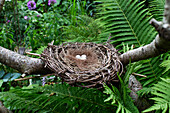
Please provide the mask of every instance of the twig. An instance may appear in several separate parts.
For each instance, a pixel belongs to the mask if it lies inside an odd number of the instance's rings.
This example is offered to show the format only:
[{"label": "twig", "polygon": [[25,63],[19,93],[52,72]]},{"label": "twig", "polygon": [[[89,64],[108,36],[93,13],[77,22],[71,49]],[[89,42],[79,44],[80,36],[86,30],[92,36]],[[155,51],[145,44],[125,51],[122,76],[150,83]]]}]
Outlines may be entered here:
[{"label": "twig", "polygon": [[30,79],[43,77],[48,76],[54,75],[54,72],[53,74],[49,74],[40,76],[29,77],[16,79],[13,81],[21,81]]},{"label": "twig", "polygon": [[25,52],[26,54],[30,55],[39,56],[40,58],[40,54],[35,53]]},{"label": "twig", "polygon": [[141,74],[135,73],[131,73],[134,75],[140,76],[143,77],[148,77],[146,76]]}]

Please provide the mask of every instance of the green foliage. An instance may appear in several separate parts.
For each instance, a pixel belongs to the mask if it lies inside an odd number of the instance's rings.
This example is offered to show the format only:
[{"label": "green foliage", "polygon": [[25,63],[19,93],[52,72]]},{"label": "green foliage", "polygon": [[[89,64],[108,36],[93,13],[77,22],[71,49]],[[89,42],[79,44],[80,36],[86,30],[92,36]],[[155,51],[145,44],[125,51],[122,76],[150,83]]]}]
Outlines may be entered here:
[{"label": "green foliage", "polygon": [[121,0],[100,0],[96,2],[100,2],[102,3],[97,6],[99,14],[98,12],[98,14],[100,17],[99,19],[105,22],[104,26],[107,28],[106,30],[103,34],[103,36],[107,35],[111,33],[112,38],[110,39],[115,40],[111,42],[116,45],[117,45],[116,48],[118,49],[122,48],[123,45],[122,42],[126,45],[135,45],[135,47],[138,47],[142,45],[143,44],[147,44],[151,42],[155,36],[156,34],[156,32],[154,32],[154,28],[152,28],[149,24],[149,20],[152,18],[149,16],[149,12],[148,10],[144,8],[144,2],[138,2],[138,0],[127,0],[129,1]]},{"label": "green foliage", "polygon": [[[101,35],[106,37],[110,33],[112,38],[111,37],[112,42],[121,53],[125,49],[121,49],[125,46],[122,45],[128,45],[133,46],[133,48],[139,47],[149,43],[154,39],[157,33],[151,25],[149,25],[149,21],[153,15],[154,14],[156,14],[156,12],[152,14],[152,13],[149,12],[148,8],[146,8],[145,1],[139,2],[137,1],[139,0],[127,0],[129,1],[121,0],[100,0],[96,2],[100,2],[102,4],[97,5],[98,15],[100,20],[103,22],[106,29]],[[170,71],[167,72],[162,75],[162,71],[165,70],[159,66],[162,61],[162,57],[164,60],[164,58],[168,53],[163,56],[163,57],[159,56],[146,60],[141,61],[138,65],[142,67],[135,72],[147,76],[147,78],[140,78],[140,82],[145,86],[152,86],[152,85],[160,80],[160,77],[167,76],[170,72]],[[149,4],[149,7],[153,7],[157,8],[160,7],[164,8],[162,4],[155,3],[158,7],[157,7],[155,7],[155,4]],[[161,15],[157,15],[157,17],[160,16]]]},{"label": "green foliage", "polygon": [[76,87],[72,87],[66,84],[55,84],[55,85],[40,87],[28,88],[16,88],[12,89],[8,92],[1,92],[0,95],[0,99],[4,101],[5,106],[12,110],[15,110],[15,112],[20,113],[26,113],[30,112],[35,113],[50,113],[63,112],[61,113],[68,112],[72,113],[83,112],[91,112],[100,113],[100,112],[104,113],[108,113],[113,111],[115,107],[104,102],[104,98],[106,98],[106,95],[99,91],[94,89],[85,89]]},{"label": "green foliage", "polygon": [[147,78],[140,78],[140,82],[144,84],[142,85],[148,87],[154,86],[152,85],[156,83],[160,80],[160,77],[165,77],[170,75],[170,71],[168,71],[164,73],[162,72],[164,72],[164,68],[160,67],[160,65],[164,59],[165,61],[168,54],[169,56],[169,53],[165,53],[164,55],[155,57],[148,60],[144,60],[142,64],[142,67],[136,72],[139,73],[140,73],[144,75],[147,75]]},{"label": "green foliage", "polygon": [[152,87],[152,88],[155,90],[150,93],[152,94],[156,97],[150,98],[155,101],[155,104],[149,108],[143,111],[145,112],[149,112],[155,110],[159,110],[163,111],[160,113],[163,113],[170,112],[170,78],[164,79],[166,78],[162,78],[161,77],[162,81],[160,81]]},{"label": "green foliage", "polygon": [[37,55],[38,54],[41,54],[44,50],[45,48],[46,50],[47,46],[41,46],[42,47],[38,48],[38,50],[36,50]]},{"label": "green foliage", "polygon": [[3,78],[3,82],[13,81],[13,80],[18,78],[22,75],[19,73],[7,73]]},{"label": "green foliage", "polygon": [[[0,45],[13,50],[17,46],[32,47],[33,51],[40,54],[49,42],[53,40],[56,45],[66,41],[73,42],[90,42],[103,43],[111,36],[111,42],[121,53],[150,43],[155,37],[157,33],[151,25],[149,25],[149,20],[153,17],[158,20],[162,20],[162,17],[164,8],[165,0],[148,0],[149,4],[146,5],[146,1],[139,2],[139,0],[99,0],[94,3],[98,4],[94,10],[98,12],[98,15],[93,15],[89,9],[91,5],[91,0],[57,0],[57,4],[50,6],[47,5],[48,0],[35,0],[37,4],[36,10],[29,10],[27,6],[28,0],[24,1],[18,1],[18,15],[14,15],[14,8],[13,1],[6,2],[0,16],[1,23],[0,24]],[[140,74],[147,75],[147,78],[137,78],[142,83],[144,88],[139,93],[139,95],[146,95],[150,97],[155,96],[151,99],[155,101],[155,104],[144,112],[155,110],[163,110],[163,112],[168,112],[170,94],[169,87],[169,78],[160,80],[161,77],[170,76],[170,62],[166,58],[170,55],[167,53],[150,59],[128,64],[130,65],[126,66],[126,72],[124,76],[122,76],[123,82],[120,78],[120,86],[118,87],[111,85],[111,87],[105,85],[105,92],[107,96],[97,90],[72,87],[65,84],[64,85],[60,84],[42,87],[38,86],[33,88],[29,87],[18,88],[14,88],[7,92],[0,92],[0,100],[4,101],[5,106],[17,113],[22,112],[37,112],[41,113],[50,112],[77,112],[132,112],[139,113],[138,109],[134,105],[129,95],[129,90],[127,87],[128,80],[130,75],[135,72]],[[10,73],[5,74],[1,69],[0,74],[0,88],[9,90],[9,83],[4,85],[8,81],[10,81],[20,76],[20,74]],[[79,16],[82,15],[86,15],[89,14],[99,18],[97,19],[86,16]],[[28,16],[28,19],[24,19],[24,16]],[[6,21],[10,19],[10,22]],[[166,66],[166,69],[162,68]]]},{"label": "green foliage", "polygon": [[10,87],[10,82],[14,80],[15,79],[19,78],[21,75],[20,73],[7,73],[3,70],[0,70],[0,92],[6,90],[8,90]]},{"label": "green foliage", "polygon": [[169,58],[168,56],[168,60],[164,60],[161,64],[160,66],[165,67],[166,67],[165,71],[162,73],[168,72],[170,69],[170,54],[168,54]]},{"label": "green foliage", "polygon": [[103,32],[104,28],[102,23],[98,20],[94,20],[93,18],[86,16],[81,16],[77,17],[77,25],[72,25],[63,27],[65,28],[64,31],[63,35],[65,35],[66,39],[66,41],[71,42],[101,42],[99,43],[103,42],[100,38],[99,34],[100,35]]},{"label": "green foliage", "polygon": [[153,91],[152,87],[144,87],[144,88],[138,91],[137,94],[141,97],[146,96],[150,96],[152,94],[149,94]]},{"label": "green foliage", "polygon": [[161,21],[163,17],[164,6],[165,4],[165,0],[150,0],[149,3],[149,11],[152,13],[153,17],[154,18],[159,21]]},{"label": "green foliage", "polygon": [[20,77],[22,75],[19,73],[7,73],[6,75],[4,70],[0,70],[0,81],[2,78],[3,82],[13,81],[15,79]]},{"label": "green foliage", "polygon": [[[3,39],[0,43],[1,46],[14,50],[15,46],[22,46],[27,47],[31,46],[34,50],[40,47],[40,46],[44,46],[46,45],[53,40],[55,40],[55,45],[62,43],[62,36],[61,36],[63,28],[61,27],[66,26],[71,24],[75,25],[76,23],[76,17],[79,15],[85,15],[89,8],[91,4],[88,0],[87,1],[83,0],[57,0],[57,4],[47,5],[49,0],[35,0],[36,4],[36,9],[34,10],[29,10],[27,6],[27,3],[29,0],[22,1],[20,0],[18,2],[17,0],[17,5],[14,5],[16,1],[9,1],[5,2],[3,10],[4,11],[1,11],[0,34],[0,39]],[[27,15],[27,19],[25,18]],[[5,43],[1,43],[3,42],[7,42]]]},{"label": "green foliage", "polygon": [[86,7],[87,2],[86,1],[78,0],[69,0],[70,4],[71,4],[69,10],[71,18],[71,21],[74,26],[77,22],[75,21],[77,21],[76,18],[77,15],[85,15],[86,13],[85,9]]},{"label": "green foliage", "polygon": [[130,91],[127,86],[128,85],[125,85],[124,81],[122,81],[120,77],[119,77],[121,85],[120,86],[119,91],[115,86],[111,85],[112,88],[110,88],[106,85],[104,86],[105,90],[104,93],[108,94],[109,96],[105,101],[105,102],[110,101],[111,101],[111,104],[117,107],[116,112],[117,113],[139,113],[138,109],[137,108],[134,104],[130,96],[129,97]]},{"label": "green foliage", "polygon": [[[60,2],[49,7],[44,7],[42,1],[38,1],[37,4],[39,4],[39,8],[35,11],[36,10],[29,10],[25,12],[25,10],[24,9],[20,12],[24,12],[23,14],[28,16],[30,18],[26,21],[28,22],[26,25],[26,30],[24,31],[25,39],[25,44],[32,47],[32,49],[36,49],[40,47],[40,46],[44,46],[51,42],[53,40],[55,40],[55,44],[57,44],[61,43],[62,39],[61,38],[62,31],[61,27],[64,25],[66,25],[70,24],[68,13],[63,13],[67,11],[68,10],[64,7],[67,7],[67,3],[63,2],[65,3],[61,5],[59,5]],[[23,4],[21,1],[21,5]],[[26,0],[25,5],[27,2]],[[26,8],[28,7],[26,6],[25,6]],[[39,17],[36,16],[39,15]],[[42,13],[37,13],[40,12]]]}]

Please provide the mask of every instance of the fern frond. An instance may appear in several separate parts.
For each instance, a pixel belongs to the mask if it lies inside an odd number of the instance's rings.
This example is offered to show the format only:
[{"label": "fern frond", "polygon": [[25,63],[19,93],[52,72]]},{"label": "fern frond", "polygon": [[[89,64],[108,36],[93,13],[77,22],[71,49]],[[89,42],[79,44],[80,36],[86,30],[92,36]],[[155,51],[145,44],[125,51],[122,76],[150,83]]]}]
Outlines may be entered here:
[{"label": "fern frond", "polygon": [[165,4],[165,0],[151,0],[149,3],[149,11],[152,13],[153,17],[154,18],[158,20],[159,21],[161,21],[163,17],[164,6]]},{"label": "fern frond", "polygon": [[42,47],[38,48],[38,50],[36,50],[37,55],[38,54],[41,54],[44,50],[44,49],[48,47],[46,46],[41,46]]},{"label": "fern frond", "polygon": [[100,43],[104,41],[99,37],[99,33],[100,34],[103,32],[104,28],[102,23],[98,20],[94,20],[93,18],[86,16],[80,16],[78,17],[77,18],[77,25],[74,25],[66,26],[65,25],[63,34],[66,38],[65,37],[65,41],[74,42],[100,42]]},{"label": "fern frond", "polygon": [[156,96],[154,98],[150,98],[155,101],[155,104],[149,108],[143,111],[146,112],[147,112],[155,110],[162,110],[162,113],[165,113],[169,111],[170,113],[170,78],[164,79],[165,78],[160,78],[163,80],[159,82],[153,86],[153,89],[156,91],[150,92],[154,95]]},{"label": "fern frond", "polygon": [[160,66],[165,67],[166,67],[165,72],[164,70],[163,74],[168,71],[170,70],[170,54],[168,54],[169,56],[168,60],[164,60],[161,64]]},{"label": "fern frond", "polygon": [[[97,5],[99,18],[100,21],[104,22],[104,26],[106,27],[106,30],[100,35],[105,37],[106,35],[111,34],[112,38],[111,37],[112,42],[120,52],[123,52],[123,45],[133,45],[137,47],[150,43],[155,37],[157,33],[149,24],[149,20],[153,17],[152,13],[151,15],[148,9],[144,7],[144,2],[138,2],[138,0],[127,0],[129,1],[123,0],[100,0],[95,2],[99,2],[102,4]],[[160,80],[160,77],[168,76],[169,73],[170,75],[170,71],[167,72],[163,74],[161,73],[165,70],[159,66],[162,61],[162,57],[158,56],[147,60],[145,60],[138,65],[142,64],[141,68],[135,73],[137,73],[148,76],[146,77],[148,78],[140,78],[140,82],[145,86],[151,86]],[[165,7],[164,6],[157,3],[156,4],[160,7],[155,7],[156,10],[162,9]],[[160,2],[164,0],[154,0],[152,1],[156,1]],[[161,18],[163,17],[161,16],[157,15]]]},{"label": "fern frond", "polygon": [[97,6],[98,10],[99,13],[97,14],[101,17],[98,19],[106,23],[103,25],[107,28],[103,35],[111,33],[112,35],[113,44],[121,44],[121,45],[115,47],[118,48],[122,47],[122,40],[123,41],[125,45],[130,45],[134,44],[137,47],[141,46],[143,44],[147,44],[155,37],[156,33],[153,28],[149,25],[149,21],[151,17],[148,16],[149,14],[148,10],[144,8],[144,2],[139,3],[138,0],[127,0],[129,1],[121,0],[98,0],[100,1],[95,1],[102,3]]},{"label": "fern frond", "polygon": [[[165,69],[161,67],[160,68],[160,64],[162,61],[161,59],[165,57],[167,57],[165,56],[169,54],[170,53],[165,53],[163,57],[159,56],[152,58],[148,60],[144,60],[141,67],[137,72],[138,73],[140,73],[147,76],[147,78],[141,78],[139,79],[140,81],[143,85],[143,86],[148,87],[154,86],[152,85],[158,82],[159,80],[160,82],[160,77],[165,77],[170,75],[170,70],[165,72]],[[164,72],[166,73],[163,73]]]},{"label": "fern frond", "polygon": [[109,95],[109,96],[105,101],[105,102],[110,101],[111,101],[111,104],[117,106],[117,108],[116,113],[121,113],[119,112],[124,113],[124,112],[127,113],[137,113],[139,112],[137,108],[134,104],[130,96],[129,97],[130,91],[127,87],[127,85],[125,85],[124,81],[121,81],[123,80],[119,77],[121,85],[120,90],[119,90],[114,86],[112,84],[110,89],[107,85],[104,85],[105,91],[103,92]]},{"label": "fern frond", "polygon": [[94,89],[85,89],[77,87],[72,87],[66,84],[57,84],[57,85],[41,87],[37,87],[30,89],[14,89],[7,92],[0,93],[1,100],[3,100],[6,107],[10,107],[11,110],[24,111],[24,113],[30,112],[37,113],[45,113],[45,112],[49,113],[62,112],[72,112],[70,113],[79,112],[104,112],[108,113],[113,111],[114,110],[114,106],[110,105],[109,104],[104,102],[104,98],[106,98],[106,95],[99,91]]},{"label": "fern frond", "polygon": [[150,93],[154,91],[154,89],[150,87],[146,88],[148,87],[144,87],[144,88],[138,91],[137,94],[141,97],[144,95],[148,95]]}]

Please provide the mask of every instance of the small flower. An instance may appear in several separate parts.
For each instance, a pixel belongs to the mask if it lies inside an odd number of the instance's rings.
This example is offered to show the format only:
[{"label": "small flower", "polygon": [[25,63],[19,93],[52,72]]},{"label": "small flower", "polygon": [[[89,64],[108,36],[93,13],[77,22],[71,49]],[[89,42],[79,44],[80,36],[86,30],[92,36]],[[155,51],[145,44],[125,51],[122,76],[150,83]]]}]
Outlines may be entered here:
[{"label": "small flower", "polygon": [[40,17],[40,15],[37,15],[37,17]]},{"label": "small flower", "polygon": [[48,5],[50,6],[52,4],[56,3],[58,1],[54,0],[48,0]]},{"label": "small flower", "polygon": [[24,19],[27,20],[29,18],[26,16],[24,16]]},{"label": "small flower", "polygon": [[28,9],[32,10],[36,8],[36,4],[35,1],[28,1],[27,4]]},{"label": "small flower", "polygon": [[7,20],[7,23],[11,22],[9,21],[11,20]]},{"label": "small flower", "polygon": [[46,82],[46,78],[48,77],[43,77],[41,81],[42,81],[42,86],[44,86]]}]

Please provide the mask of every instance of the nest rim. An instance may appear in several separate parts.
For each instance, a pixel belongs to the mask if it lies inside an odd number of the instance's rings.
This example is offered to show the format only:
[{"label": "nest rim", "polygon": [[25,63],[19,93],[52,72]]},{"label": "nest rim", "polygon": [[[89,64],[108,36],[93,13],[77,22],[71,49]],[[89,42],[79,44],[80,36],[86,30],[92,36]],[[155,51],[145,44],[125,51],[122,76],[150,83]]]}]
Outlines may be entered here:
[{"label": "nest rim", "polygon": [[[90,88],[95,87],[99,88],[103,87],[103,84],[106,83],[116,82],[119,81],[118,76],[118,72],[120,77],[123,72],[123,65],[120,60],[119,57],[120,54],[118,52],[110,43],[106,43],[105,45],[101,44],[91,43],[62,43],[64,44],[58,46],[50,44],[48,46],[41,55],[41,59],[45,62],[45,67],[49,68],[51,70],[56,73],[56,76],[59,76],[63,82],[65,82],[71,85],[77,86]],[[81,62],[86,62],[75,58],[75,54],[73,55],[72,51],[71,54],[74,58],[70,60],[70,63],[72,60],[75,64],[73,65],[71,65],[65,60],[69,60],[65,57],[67,56],[69,52],[66,52],[70,49],[76,50],[76,48],[81,51],[81,49],[87,49],[88,47],[89,51],[91,51],[95,53],[95,55],[99,55],[96,57],[101,58],[100,60],[100,64],[103,64],[92,70],[86,69],[88,70],[80,70],[78,71],[79,66],[76,67],[76,63],[77,61],[81,64],[80,66],[86,65]],[[97,64],[91,64],[91,68],[92,66]],[[74,70],[74,66],[75,65],[76,68]],[[94,63],[93,60],[92,63]]]}]

